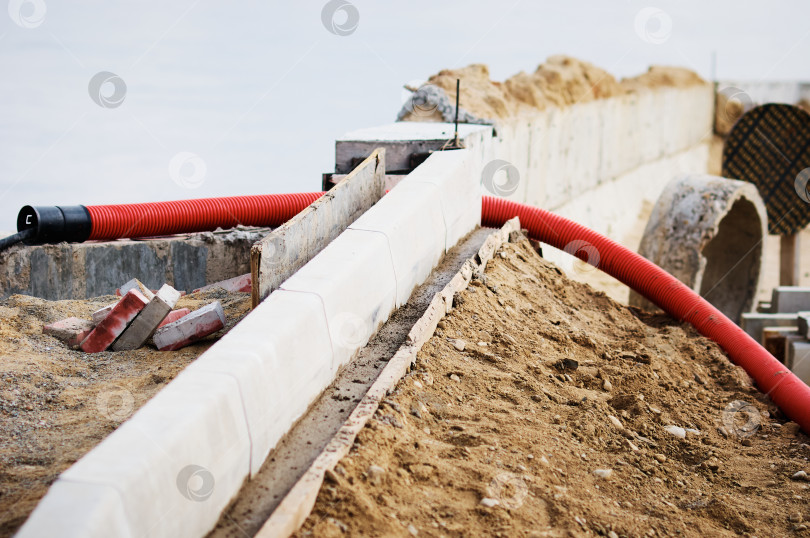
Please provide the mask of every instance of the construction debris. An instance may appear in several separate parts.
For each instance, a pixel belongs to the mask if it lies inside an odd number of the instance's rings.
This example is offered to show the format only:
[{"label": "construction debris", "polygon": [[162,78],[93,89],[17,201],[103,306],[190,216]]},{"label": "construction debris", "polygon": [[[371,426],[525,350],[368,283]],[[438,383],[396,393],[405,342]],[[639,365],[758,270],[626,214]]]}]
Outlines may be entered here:
[{"label": "construction debris", "polygon": [[230,292],[238,292],[251,293],[252,289],[252,275],[249,273],[236,277],[204,286],[193,291],[193,293],[221,288]]},{"label": "construction debris", "polygon": [[[165,283],[158,291],[151,290],[137,279],[133,278],[115,291],[123,296],[120,300],[92,312],[91,320],[75,317],[70,317],[44,326],[42,332],[57,338],[73,349],[80,349],[87,353],[98,353],[106,350],[119,351],[135,350],[143,346],[159,332],[153,343],[162,351],[179,349],[217,332],[225,327],[226,321],[223,308],[218,300],[193,312],[188,308],[173,310],[179,299],[186,294]],[[247,274],[203,287],[194,291],[206,293],[219,289],[229,292],[250,293],[251,277]]]},{"label": "construction debris", "polygon": [[75,317],[70,317],[44,326],[42,333],[53,336],[65,343],[69,347],[76,349],[81,343],[90,333],[96,324],[87,320]]},{"label": "construction debris", "polygon": [[180,293],[168,284],[164,284],[112,346],[114,351],[132,350],[141,347],[152,335],[161,323],[172,310],[180,297]]},{"label": "construction debris", "polygon": [[169,351],[179,349],[218,331],[225,326],[225,316],[219,300],[215,302],[203,307],[184,317],[157,330],[154,335],[153,342],[159,351]]},{"label": "construction debris", "polygon": [[125,284],[116,290],[116,295],[123,296],[131,289],[136,289],[142,293],[150,301],[154,296],[154,291],[150,289],[137,279],[133,278]]},{"label": "construction debris", "polygon": [[81,344],[80,348],[87,353],[95,353],[105,351],[124,331],[128,325],[147,304],[148,300],[138,289],[130,289],[115,306],[111,311],[93,330]]}]

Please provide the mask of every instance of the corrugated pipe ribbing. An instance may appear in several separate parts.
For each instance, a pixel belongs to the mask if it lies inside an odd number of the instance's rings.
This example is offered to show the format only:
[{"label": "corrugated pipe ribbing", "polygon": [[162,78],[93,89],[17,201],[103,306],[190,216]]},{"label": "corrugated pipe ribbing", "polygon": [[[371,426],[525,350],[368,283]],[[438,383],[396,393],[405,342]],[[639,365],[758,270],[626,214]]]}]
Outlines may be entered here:
[{"label": "corrugated pipe ribbing", "polygon": [[598,253],[598,268],[622,282],[654,303],[676,319],[690,323],[703,335],[718,343],[734,363],[742,367],[755,381],[760,391],[767,394],[776,405],[791,419],[799,424],[805,432],[810,433],[810,387],[791,372],[738,326],[708,302],[674,277],[650,261],[605,237],[572,221],[538,208],[495,197],[484,197],[482,207],[482,226],[498,227],[511,218],[518,216],[522,227],[528,229],[530,237],[573,254],[584,261]]},{"label": "corrugated pipe ribbing", "polygon": [[324,194],[323,192],[259,195],[132,204],[93,206],[85,206],[91,217],[92,225],[89,240],[107,240],[128,237],[146,237],[214,230],[218,227],[227,228],[240,224],[248,226],[280,226]]}]

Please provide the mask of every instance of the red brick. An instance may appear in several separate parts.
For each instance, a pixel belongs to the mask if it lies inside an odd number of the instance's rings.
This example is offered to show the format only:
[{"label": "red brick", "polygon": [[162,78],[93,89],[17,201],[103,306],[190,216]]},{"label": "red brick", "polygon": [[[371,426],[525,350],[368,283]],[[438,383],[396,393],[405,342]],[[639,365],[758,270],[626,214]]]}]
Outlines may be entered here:
[{"label": "red brick", "polygon": [[224,289],[230,292],[241,292],[250,293],[252,290],[252,278],[250,273],[246,274],[222,281],[204,286],[193,291],[195,293],[202,291],[204,292],[218,288]]},{"label": "red brick", "polygon": [[117,303],[113,303],[95,311],[92,313],[91,318],[94,325],[98,325],[112,310]]},{"label": "red brick", "polygon": [[158,328],[162,327],[170,323],[172,323],[187,315],[191,312],[189,308],[183,308],[171,311],[161,323]]},{"label": "red brick", "polygon": [[155,291],[151,290],[136,278],[133,278],[118,289],[116,291],[116,295],[121,296],[125,294],[131,289],[136,289],[142,293],[149,301],[154,297]]},{"label": "red brick", "polygon": [[42,333],[48,335],[53,336],[72,348],[77,348],[80,344],[90,333],[93,329],[93,324],[91,321],[75,317],[70,317],[44,326]]},{"label": "red brick", "polygon": [[224,327],[225,321],[224,313],[220,303],[216,301],[185,316],[179,320],[158,329],[153,336],[153,342],[159,350],[164,351],[177,350],[218,331]]},{"label": "red brick", "polygon": [[120,351],[133,350],[139,348],[151,337],[154,332],[171,311],[180,297],[179,292],[169,285],[165,283],[112,345],[112,351]]},{"label": "red brick", "polygon": [[148,301],[145,296],[136,289],[131,289],[121,299],[107,316],[93,330],[81,344],[81,349],[88,353],[96,353],[106,350],[125,329],[128,325],[146,305]]}]

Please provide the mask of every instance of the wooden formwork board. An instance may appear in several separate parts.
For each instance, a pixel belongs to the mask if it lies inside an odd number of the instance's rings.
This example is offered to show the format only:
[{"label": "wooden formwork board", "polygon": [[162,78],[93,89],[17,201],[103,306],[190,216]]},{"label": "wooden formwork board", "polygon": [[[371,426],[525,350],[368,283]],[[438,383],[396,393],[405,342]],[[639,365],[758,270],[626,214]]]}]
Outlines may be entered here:
[{"label": "wooden formwork board", "polygon": [[252,246],[251,251],[252,301],[254,308],[347,228],[353,222],[377,202],[385,194],[385,149],[378,148],[322,197]]}]

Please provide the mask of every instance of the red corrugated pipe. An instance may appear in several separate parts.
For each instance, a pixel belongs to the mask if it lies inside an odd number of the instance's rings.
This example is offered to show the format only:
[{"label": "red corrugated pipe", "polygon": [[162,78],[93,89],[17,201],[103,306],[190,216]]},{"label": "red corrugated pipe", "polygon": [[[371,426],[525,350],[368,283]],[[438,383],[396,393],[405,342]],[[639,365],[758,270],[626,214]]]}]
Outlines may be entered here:
[{"label": "red corrugated pipe", "polygon": [[113,239],[123,237],[145,237],[213,230],[218,227],[229,228],[240,224],[248,226],[279,226],[294,216],[321,196],[322,192],[244,196],[122,205],[86,206],[91,218],[92,226],[89,240]]},{"label": "red corrugated pipe", "polygon": [[[734,362],[742,367],[756,382],[760,390],[768,395],[786,414],[810,434],[810,388],[723,314],[681,282],[648,260],[599,234],[573,222],[538,208],[493,197],[483,197],[482,226],[500,227],[509,219],[517,216],[532,238],[568,252],[591,263],[647,298],[677,319],[691,323],[700,333],[717,342]],[[265,195],[107,206],[25,207],[18,217],[18,230],[36,229],[36,242],[81,241],[88,239],[113,239],[123,237],[142,237],[228,228],[236,225],[277,226],[285,222],[321,196],[321,192],[298,194]]]},{"label": "red corrugated pipe", "polygon": [[0,250],[20,241],[32,244],[67,242],[82,242],[88,240],[109,240],[123,238],[147,237],[214,230],[219,227],[228,228],[241,224],[251,226],[280,226],[324,194],[323,192],[307,193],[258,195],[131,204],[92,206],[24,206],[18,214],[17,227],[19,232],[0,245]]},{"label": "red corrugated pipe", "polygon": [[797,377],[731,320],[688,287],[650,261],[603,236],[574,222],[538,208],[493,197],[483,197],[482,226],[501,227],[508,219],[518,216],[522,227],[528,229],[530,237],[572,254],[593,265],[622,282],[654,303],[676,319],[689,322],[703,335],[718,343],[726,352],[732,361],[742,367],[755,381],[759,389],[770,397],[788,417],[799,424],[805,432],[810,432],[810,387]]}]

